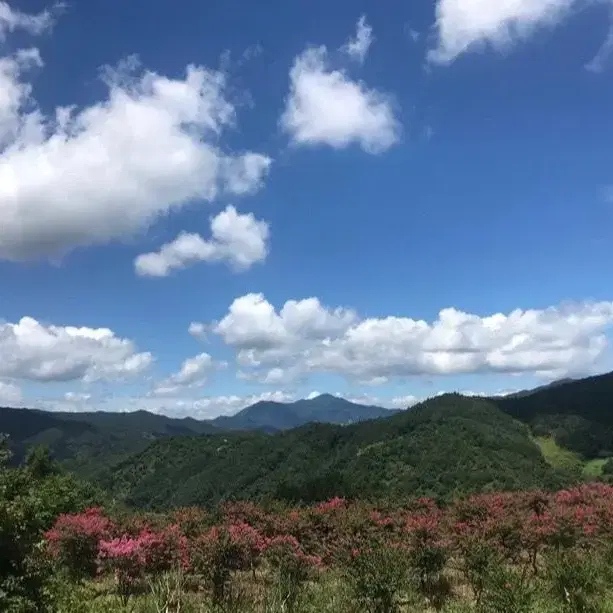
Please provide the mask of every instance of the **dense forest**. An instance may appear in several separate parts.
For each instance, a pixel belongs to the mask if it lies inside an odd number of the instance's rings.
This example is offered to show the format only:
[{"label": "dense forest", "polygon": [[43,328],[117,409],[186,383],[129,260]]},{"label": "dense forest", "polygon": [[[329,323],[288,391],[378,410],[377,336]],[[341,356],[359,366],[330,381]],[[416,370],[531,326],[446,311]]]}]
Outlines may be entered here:
[{"label": "dense forest", "polygon": [[276,499],[311,502],[337,495],[369,499],[425,495],[448,497],[461,492],[501,489],[519,489],[562,485],[566,476],[547,464],[525,425],[516,421],[486,400],[451,394],[429,400],[414,408],[386,419],[343,427],[326,424],[313,424],[272,436],[259,433],[239,433],[211,436],[166,438],[157,441],[141,453],[127,459],[116,467],[107,486],[132,505],[155,508],[196,504],[211,505],[227,499]]},{"label": "dense forest", "polygon": [[254,431],[271,433],[291,429],[309,423],[318,422],[338,424],[349,424],[393,415],[395,411],[373,406],[360,405],[329,394],[323,394],[317,397],[289,403],[259,402],[231,416],[221,416],[212,420],[178,419],[143,411],[125,413],[95,412],[84,413],[52,412],[26,409],[0,408],[0,432],[9,435],[15,462],[24,459],[27,449],[39,445],[45,445],[54,457],[67,468],[87,478],[97,479],[120,461],[147,448],[153,441],[173,436],[189,436],[230,431]]},{"label": "dense forest", "polygon": [[170,418],[141,411],[133,413],[52,413],[22,409],[0,409],[0,430],[8,434],[16,463],[24,458],[28,448],[42,444],[49,448],[54,459],[79,476],[103,483],[116,498],[147,509],[190,504],[213,505],[220,501],[239,498],[313,502],[337,495],[370,499],[418,494],[448,497],[467,492],[494,489],[552,488],[589,476],[613,472],[613,463],[608,461],[613,445],[613,413],[610,399],[613,395],[613,373],[574,381],[569,380],[503,398],[466,398],[454,393],[436,397],[405,411],[394,412],[376,407],[365,407],[328,395],[294,403],[257,403],[231,418],[221,418],[212,422]]}]

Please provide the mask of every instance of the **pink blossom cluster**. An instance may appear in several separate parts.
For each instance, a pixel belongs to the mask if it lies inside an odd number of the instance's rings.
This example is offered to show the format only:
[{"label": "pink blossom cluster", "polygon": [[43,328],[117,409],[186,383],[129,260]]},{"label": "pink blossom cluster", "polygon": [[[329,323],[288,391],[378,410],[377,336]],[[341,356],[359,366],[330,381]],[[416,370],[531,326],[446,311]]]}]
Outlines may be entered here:
[{"label": "pink blossom cluster", "polygon": [[112,573],[130,580],[178,566],[196,574],[208,576],[221,570],[225,573],[253,570],[261,563],[305,574],[307,570],[344,563],[377,544],[404,549],[409,553],[435,550],[456,559],[477,546],[486,546],[510,560],[530,559],[535,565],[541,551],[550,548],[591,546],[613,538],[613,487],[602,484],[591,484],[554,493],[532,492],[481,494],[458,500],[444,507],[425,497],[402,508],[378,506],[336,498],[315,506],[270,512],[253,503],[241,502],[223,505],[214,523],[214,516],[196,508],[177,510],[166,516],[134,516],[126,521],[112,521],[99,509],[89,509],[79,515],[61,515],[46,536],[50,552],[59,562],[78,574]]}]

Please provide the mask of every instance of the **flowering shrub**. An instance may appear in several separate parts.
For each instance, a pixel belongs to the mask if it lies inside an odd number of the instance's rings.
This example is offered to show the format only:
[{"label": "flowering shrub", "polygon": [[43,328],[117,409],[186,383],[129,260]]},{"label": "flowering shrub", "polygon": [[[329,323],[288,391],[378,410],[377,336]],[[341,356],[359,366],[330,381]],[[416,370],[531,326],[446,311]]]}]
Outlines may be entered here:
[{"label": "flowering shrub", "polygon": [[267,561],[277,571],[278,584],[288,611],[292,611],[295,607],[304,585],[313,575],[316,570],[322,568],[322,562],[321,557],[304,554],[298,541],[293,536],[278,536],[268,540],[265,546],[265,553]]},{"label": "flowering shrub", "polygon": [[96,574],[96,564],[98,553],[98,545],[101,540],[109,537],[113,530],[113,523],[105,516],[100,508],[90,508],[80,514],[68,514],[60,515],[51,529],[45,533],[45,536],[51,556],[56,560],[68,571],[72,578],[77,579],[92,577]]},{"label": "flowering shrub", "polygon": [[155,531],[145,528],[135,537],[126,535],[108,540],[100,540],[98,550],[98,564],[101,571],[114,573],[120,595],[125,602],[138,588],[140,583],[146,574],[156,574],[169,570],[175,566],[180,565],[183,569],[189,566],[186,537],[180,534],[176,526],[170,526],[163,531]]},{"label": "flowering shrub", "polygon": [[135,591],[143,575],[144,567],[144,556],[138,539],[124,535],[124,536],[106,541],[100,541],[98,561],[102,571],[113,571],[118,587],[118,592],[124,604]]},{"label": "flowering shrub", "polygon": [[[195,508],[178,510],[168,515],[135,515],[112,521],[97,507],[77,515],[61,515],[46,536],[48,553],[76,579],[114,574],[119,594],[126,600],[148,579],[156,579],[175,569],[191,583],[204,582],[215,604],[227,604],[235,586],[274,577],[287,611],[295,605],[305,587],[318,578],[318,570],[330,568],[346,578],[363,610],[390,613],[412,592],[430,607],[441,608],[451,592],[451,580],[484,611],[505,607],[530,608],[532,588],[539,582],[547,582],[561,610],[579,611],[582,604],[600,597],[601,584],[595,578],[613,559],[613,486],[595,483],[553,493],[537,492],[480,494],[442,506],[425,497],[399,509],[336,498],[313,507],[265,509],[252,503],[228,503],[212,515]],[[584,572],[575,561],[586,560],[589,554],[596,557],[597,569]],[[233,581],[236,574],[246,573],[239,581]]]},{"label": "flowering shrub", "polygon": [[254,570],[260,553],[264,550],[266,541],[254,528],[244,523],[239,523],[228,526],[214,527],[190,542],[190,556],[192,567],[195,571],[207,578],[212,589],[213,599],[216,604],[224,602],[228,594],[227,589],[233,572],[243,570]]}]

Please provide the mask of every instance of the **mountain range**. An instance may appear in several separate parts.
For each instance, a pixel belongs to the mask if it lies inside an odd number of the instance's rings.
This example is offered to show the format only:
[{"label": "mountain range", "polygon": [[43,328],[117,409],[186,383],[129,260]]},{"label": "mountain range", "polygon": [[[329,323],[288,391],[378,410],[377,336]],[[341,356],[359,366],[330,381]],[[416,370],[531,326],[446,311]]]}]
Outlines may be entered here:
[{"label": "mountain range", "polygon": [[90,477],[128,456],[144,449],[153,441],[166,437],[198,435],[241,430],[271,433],[298,427],[310,422],[329,423],[343,425],[390,416],[395,412],[381,407],[360,405],[329,394],[323,394],[313,398],[287,403],[264,401],[256,403],[231,416],[224,416],[205,421],[188,418],[177,419],[144,411],[128,412],[51,412],[21,408],[0,408],[0,432],[8,434],[17,461],[22,458],[27,448],[38,445],[46,445],[54,457],[70,468]]},{"label": "mountain range", "polygon": [[211,505],[223,500],[238,498],[312,501],[335,495],[398,500],[409,493],[442,496],[486,489],[511,489],[560,486],[578,479],[600,475],[607,466],[613,466],[613,373],[583,379],[565,380],[505,397],[479,398],[450,394],[434,397],[406,411],[393,411],[374,406],[363,406],[328,394],[292,403],[259,402],[232,416],[206,421],[175,419],[140,411],[133,413],[56,413],[25,409],[0,409],[0,432],[7,432],[18,460],[30,446],[44,444],[67,469],[106,486],[116,497],[132,505],[149,508],[195,504]]}]

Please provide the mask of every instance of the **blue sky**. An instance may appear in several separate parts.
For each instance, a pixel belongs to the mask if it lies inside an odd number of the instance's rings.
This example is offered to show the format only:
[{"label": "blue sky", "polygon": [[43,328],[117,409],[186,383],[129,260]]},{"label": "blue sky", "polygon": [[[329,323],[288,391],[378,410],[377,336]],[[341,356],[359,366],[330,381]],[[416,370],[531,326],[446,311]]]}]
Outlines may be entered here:
[{"label": "blue sky", "polygon": [[233,412],[260,398],[288,400],[323,391],[397,407],[444,390],[492,393],[532,386],[551,378],[589,374],[613,368],[609,346],[613,309],[609,269],[613,251],[613,171],[609,155],[613,134],[613,58],[609,58],[613,5],[604,0],[514,0],[508,3],[449,0],[426,2],[267,2],[181,3],[78,0],[61,7],[34,0],[0,5],[0,403],[65,410],[148,410],[201,417]]}]

